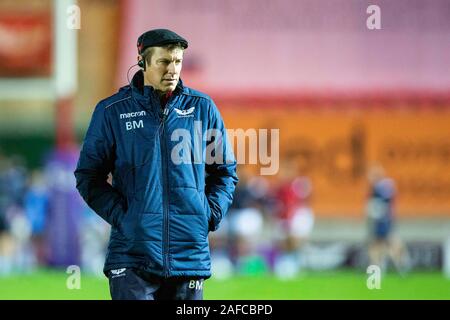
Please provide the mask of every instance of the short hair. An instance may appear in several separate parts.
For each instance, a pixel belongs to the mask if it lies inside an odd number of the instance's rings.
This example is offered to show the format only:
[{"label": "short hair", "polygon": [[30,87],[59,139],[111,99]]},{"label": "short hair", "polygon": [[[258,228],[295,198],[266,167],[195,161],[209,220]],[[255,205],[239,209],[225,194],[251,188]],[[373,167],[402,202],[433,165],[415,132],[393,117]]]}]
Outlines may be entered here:
[{"label": "short hair", "polygon": [[[151,63],[151,58],[154,52],[154,48],[156,47],[147,47],[143,52],[141,56],[146,62],[149,66]],[[178,42],[176,43],[172,43],[161,46],[161,47],[171,51],[177,48],[183,50],[183,52],[185,48],[182,43]]]}]

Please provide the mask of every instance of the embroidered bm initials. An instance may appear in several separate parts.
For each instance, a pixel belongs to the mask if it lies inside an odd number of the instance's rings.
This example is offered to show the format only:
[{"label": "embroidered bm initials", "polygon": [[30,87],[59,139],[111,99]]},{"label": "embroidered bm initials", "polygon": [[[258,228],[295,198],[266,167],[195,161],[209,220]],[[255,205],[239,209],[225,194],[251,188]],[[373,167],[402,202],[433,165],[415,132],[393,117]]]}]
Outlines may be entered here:
[{"label": "embroidered bm initials", "polygon": [[189,283],[189,287],[190,289],[201,290],[203,285],[203,282],[200,280],[191,280]]},{"label": "embroidered bm initials", "polygon": [[142,128],[144,127],[143,120],[135,121],[134,119],[133,121],[125,122],[127,132],[128,131],[133,129]]}]

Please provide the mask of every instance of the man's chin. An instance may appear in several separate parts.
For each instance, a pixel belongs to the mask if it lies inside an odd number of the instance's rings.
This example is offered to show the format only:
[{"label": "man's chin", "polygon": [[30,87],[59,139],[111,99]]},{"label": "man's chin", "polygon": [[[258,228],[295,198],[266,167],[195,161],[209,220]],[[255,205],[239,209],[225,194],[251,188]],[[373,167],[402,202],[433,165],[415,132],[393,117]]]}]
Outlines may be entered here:
[{"label": "man's chin", "polygon": [[165,92],[165,93],[169,92],[174,91],[177,85],[177,83],[174,83],[169,85],[163,86],[162,85],[161,91]]},{"label": "man's chin", "polygon": [[176,85],[172,86],[166,87],[164,92],[167,93],[174,91],[176,87]]}]

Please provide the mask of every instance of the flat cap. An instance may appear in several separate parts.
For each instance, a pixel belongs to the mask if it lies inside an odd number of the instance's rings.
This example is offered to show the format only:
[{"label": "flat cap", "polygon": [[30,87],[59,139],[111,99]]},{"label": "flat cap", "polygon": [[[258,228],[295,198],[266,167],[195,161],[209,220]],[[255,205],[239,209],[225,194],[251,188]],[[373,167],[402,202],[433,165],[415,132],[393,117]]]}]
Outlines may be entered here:
[{"label": "flat cap", "polygon": [[148,31],[144,33],[138,38],[137,43],[138,53],[141,54],[147,47],[162,46],[174,43],[180,43],[185,50],[188,46],[188,41],[171,30],[165,29],[154,29]]}]

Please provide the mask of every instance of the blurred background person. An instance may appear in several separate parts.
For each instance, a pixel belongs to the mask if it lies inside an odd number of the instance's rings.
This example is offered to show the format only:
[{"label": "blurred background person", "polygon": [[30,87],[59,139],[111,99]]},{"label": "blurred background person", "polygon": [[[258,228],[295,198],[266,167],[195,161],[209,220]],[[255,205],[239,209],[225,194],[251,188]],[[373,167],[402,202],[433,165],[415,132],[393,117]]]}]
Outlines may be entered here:
[{"label": "blurred background person", "polygon": [[395,232],[395,203],[397,190],[393,179],[386,176],[384,168],[379,164],[375,164],[369,167],[368,175],[368,179],[370,187],[366,209],[369,237],[369,256],[371,264],[379,266],[383,272],[386,270],[390,259],[399,273],[403,274],[409,269],[409,260],[407,248],[405,247],[400,238]]},{"label": "blurred background person", "polygon": [[3,273],[7,274],[11,272],[22,272],[29,271],[31,267],[31,253],[29,245],[30,231],[30,225],[25,215],[24,204],[24,196],[26,188],[27,178],[27,171],[23,159],[17,155],[13,155],[9,157],[4,157],[2,163],[0,171],[0,198],[4,231],[2,237],[0,265],[2,264]]},{"label": "blurred background person", "polygon": [[12,269],[12,264],[13,242],[10,231],[9,221],[8,220],[6,214],[10,204],[10,201],[8,189],[8,180],[6,174],[8,163],[8,159],[2,154],[0,149],[0,276],[5,275],[10,273]]},{"label": "blurred background person", "polygon": [[41,267],[46,265],[48,254],[45,242],[45,235],[49,196],[48,194],[47,183],[41,170],[36,169],[29,173],[27,190],[25,194],[24,202],[25,214],[31,228],[31,232],[32,258],[32,265]]},{"label": "blurred background person", "polygon": [[304,250],[314,227],[314,214],[311,205],[312,185],[310,179],[306,177],[297,175],[297,164],[293,158],[285,162],[282,169],[279,188],[276,193],[277,203],[276,213],[278,220],[278,228],[277,233],[279,252],[275,266],[275,273],[280,277],[290,278],[296,276],[300,271],[303,265],[303,260]]},{"label": "blurred background person", "polygon": [[266,227],[266,217],[265,206],[269,190],[269,184],[265,178],[252,175],[241,167],[242,179],[240,182],[241,185],[236,192],[237,200],[234,204],[229,219],[230,252],[235,269],[238,274],[263,274],[267,273],[269,268],[267,260],[263,253],[271,244],[270,238],[267,236]]}]

